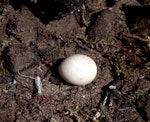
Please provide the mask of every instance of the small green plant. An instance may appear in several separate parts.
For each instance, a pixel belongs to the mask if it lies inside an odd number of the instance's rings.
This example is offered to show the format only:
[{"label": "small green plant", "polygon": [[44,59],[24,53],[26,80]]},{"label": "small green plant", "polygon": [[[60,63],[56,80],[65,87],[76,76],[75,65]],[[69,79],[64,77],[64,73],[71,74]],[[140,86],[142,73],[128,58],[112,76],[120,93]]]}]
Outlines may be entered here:
[{"label": "small green plant", "polygon": [[79,110],[79,106],[77,106],[73,109],[69,109],[65,114],[69,114],[71,116],[76,116],[78,114]]},{"label": "small green plant", "polygon": [[0,47],[3,48],[7,47],[9,44],[7,40],[2,40],[4,41],[0,41]]},{"label": "small green plant", "polygon": [[77,106],[73,109],[69,109],[65,114],[70,116],[72,118],[76,119],[77,122],[80,122],[81,120],[80,115],[79,117],[79,113],[80,109],[79,106]]},{"label": "small green plant", "polygon": [[22,42],[24,38],[23,37],[23,36],[16,32],[11,32],[13,33],[10,33],[14,38],[21,42]]},{"label": "small green plant", "polygon": [[83,35],[77,35],[76,38],[78,40],[80,40],[84,42],[87,42],[88,40],[87,36]]},{"label": "small green plant", "polygon": [[139,97],[144,95],[149,89],[147,88],[141,88],[143,89],[138,89],[133,93],[131,94],[131,98],[135,100],[138,99],[139,99]]},{"label": "small green plant", "polygon": [[107,44],[111,43],[113,40],[112,38],[106,38],[104,42]]},{"label": "small green plant", "polygon": [[88,37],[84,35],[78,35],[77,34],[76,39],[79,40],[90,47],[91,48],[93,49],[94,48],[98,49],[99,44],[99,40],[94,39],[96,40],[88,39]]},{"label": "small green plant", "polygon": [[61,47],[57,46],[55,47],[54,47],[48,52],[51,54],[52,54],[56,53],[59,49]]}]

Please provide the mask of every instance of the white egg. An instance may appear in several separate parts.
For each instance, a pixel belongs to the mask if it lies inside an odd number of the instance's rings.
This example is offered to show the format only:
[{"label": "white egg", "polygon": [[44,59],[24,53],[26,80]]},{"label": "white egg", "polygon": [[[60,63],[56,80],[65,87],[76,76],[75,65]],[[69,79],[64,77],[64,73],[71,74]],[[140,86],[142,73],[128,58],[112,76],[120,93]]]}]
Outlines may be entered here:
[{"label": "white egg", "polygon": [[74,85],[85,85],[91,83],[95,78],[97,74],[97,68],[96,64],[93,59],[88,56],[81,54],[75,54],[67,58],[63,61],[62,62],[59,66],[58,71],[61,77],[67,82]]}]

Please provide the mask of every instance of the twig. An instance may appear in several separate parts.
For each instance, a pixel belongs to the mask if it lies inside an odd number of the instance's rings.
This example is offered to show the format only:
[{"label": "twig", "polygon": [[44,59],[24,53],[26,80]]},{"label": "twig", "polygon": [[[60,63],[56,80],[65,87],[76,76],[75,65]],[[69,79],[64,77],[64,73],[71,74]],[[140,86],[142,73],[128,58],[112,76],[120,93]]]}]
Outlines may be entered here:
[{"label": "twig", "polygon": [[23,77],[25,78],[34,79],[35,79],[35,78],[31,76],[27,76],[22,74],[18,71],[18,74]]},{"label": "twig", "polygon": [[129,38],[132,38],[137,39],[143,42],[148,42],[150,40],[142,38],[134,34],[125,34],[123,35]]}]

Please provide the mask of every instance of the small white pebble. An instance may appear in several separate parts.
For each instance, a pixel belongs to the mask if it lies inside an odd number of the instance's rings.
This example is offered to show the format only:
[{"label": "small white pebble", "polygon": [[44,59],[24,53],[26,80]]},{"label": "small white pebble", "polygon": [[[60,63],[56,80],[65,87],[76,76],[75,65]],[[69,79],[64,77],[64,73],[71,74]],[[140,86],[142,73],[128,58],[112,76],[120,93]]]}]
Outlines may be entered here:
[{"label": "small white pebble", "polygon": [[109,89],[113,90],[111,89],[116,89],[116,86],[112,85],[111,86],[110,84]]},{"label": "small white pebble", "polygon": [[109,10],[113,10],[113,8],[111,7],[108,8]]},{"label": "small white pebble", "polygon": [[18,83],[17,82],[14,78],[13,83],[14,85]]},{"label": "small white pebble", "polygon": [[42,86],[41,78],[38,76],[36,77],[35,78],[35,85],[37,89],[39,95],[40,94],[41,94],[43,89]]},{"label": "small white pebble", "polygon": [[93,121],[95,121],[101,116],[101,112],[99,111],[98,110],[93,118]]}]

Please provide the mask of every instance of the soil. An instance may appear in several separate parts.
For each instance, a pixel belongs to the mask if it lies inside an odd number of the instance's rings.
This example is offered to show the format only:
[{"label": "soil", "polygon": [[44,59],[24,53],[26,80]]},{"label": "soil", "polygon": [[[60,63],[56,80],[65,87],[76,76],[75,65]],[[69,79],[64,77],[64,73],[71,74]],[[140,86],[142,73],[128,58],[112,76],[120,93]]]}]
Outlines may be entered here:
[{"label": "soil", "polygon": [[[58,0],[49,1],[33,0],[28,1],[16,0],[1,0],[0,3],[0,122],[150,122],[150,42],[150,0],[82,0],[78,2],[75,0],[64,1]],[[98,71],[96,78],[93,82],[85,86],[74,86],[63,81],[59,75],[57,68],[63,59],[73,54],[77,54],[79,53],[87,55],[94,59],[97,65]],[[39,94],[36,87],[35,79],[38,75],[41,79],[42,87],[42,93]]]}]

